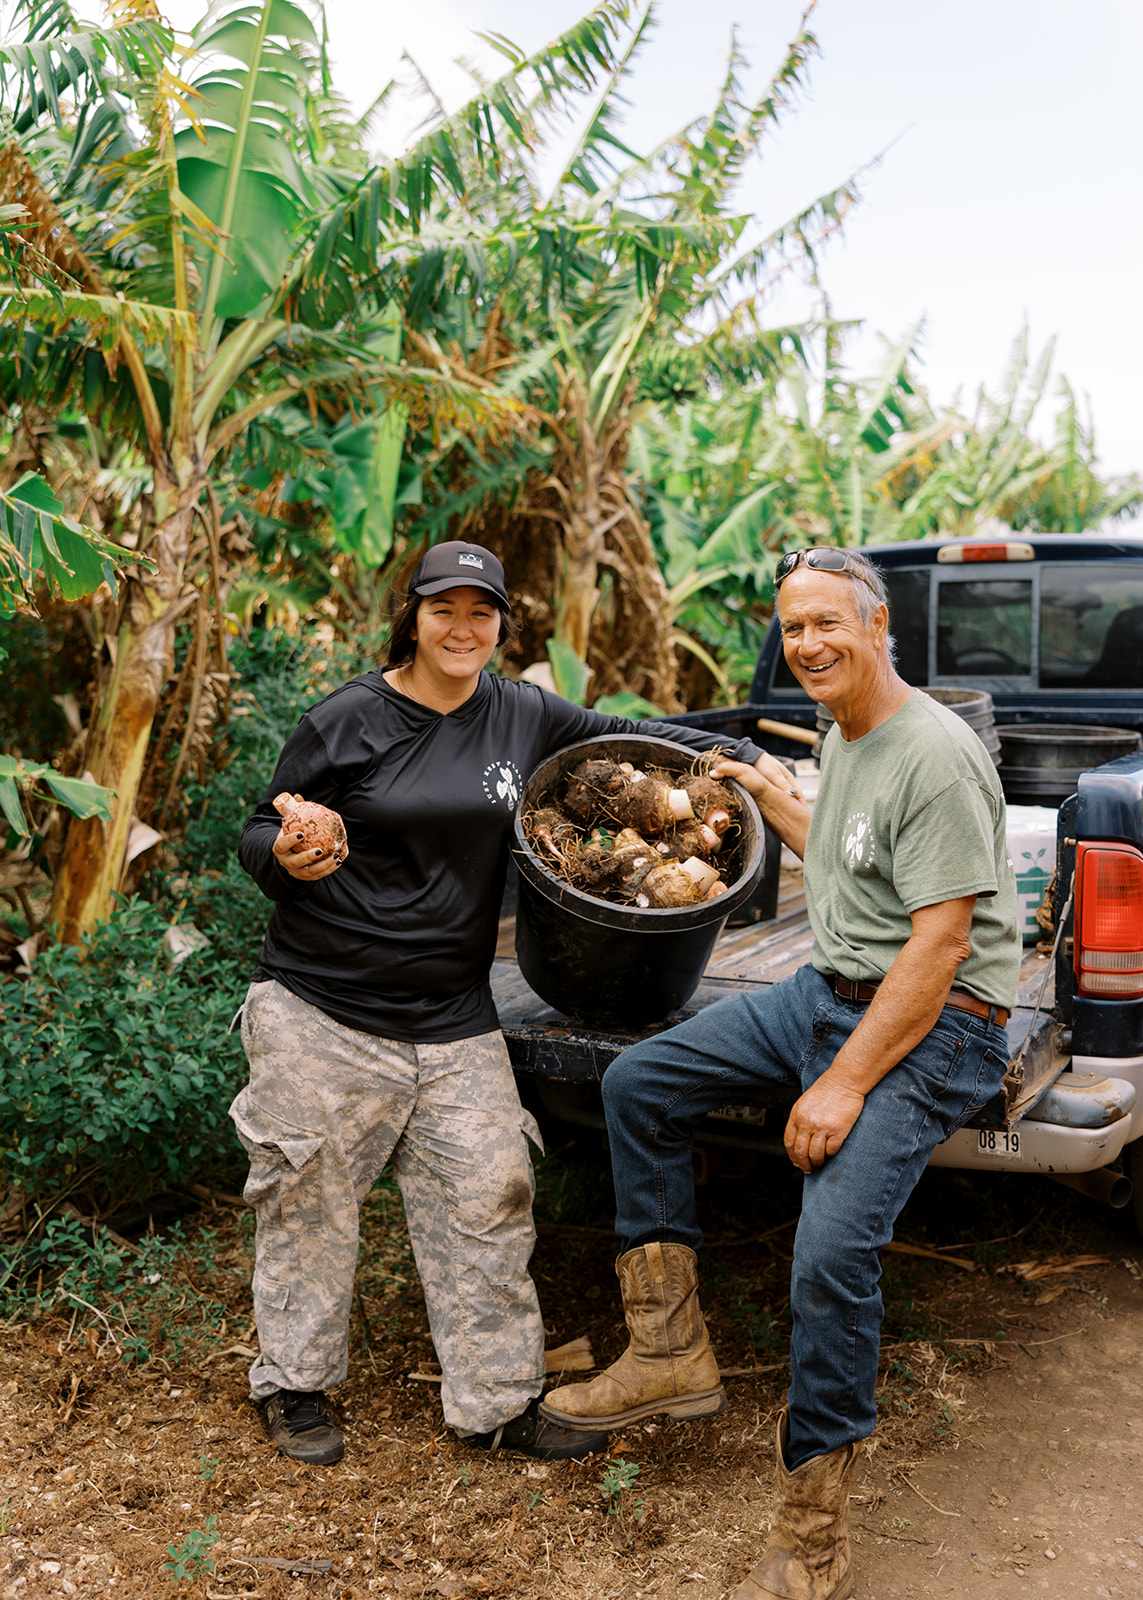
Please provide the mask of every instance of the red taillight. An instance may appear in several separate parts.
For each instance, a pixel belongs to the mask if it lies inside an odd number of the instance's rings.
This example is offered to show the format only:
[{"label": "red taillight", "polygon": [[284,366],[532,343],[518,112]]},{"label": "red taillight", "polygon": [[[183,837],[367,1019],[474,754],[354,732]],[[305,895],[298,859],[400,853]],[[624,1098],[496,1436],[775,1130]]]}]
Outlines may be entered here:
[{"label": "red taillight", "polygon": [[1143,996],[1143,852],[1125,845],[1080,845],[1077,852],[1077,887],[1074,950],[1078,991],[1082,995],[1129,998]]}]

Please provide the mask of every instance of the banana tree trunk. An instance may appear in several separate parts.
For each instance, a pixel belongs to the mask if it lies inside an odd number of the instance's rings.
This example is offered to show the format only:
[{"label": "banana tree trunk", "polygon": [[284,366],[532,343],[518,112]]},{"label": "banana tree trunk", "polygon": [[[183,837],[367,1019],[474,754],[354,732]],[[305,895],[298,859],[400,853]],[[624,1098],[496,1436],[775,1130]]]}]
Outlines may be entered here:
[{"label": "banana tree trunk", "polygon": [[599,557],[603,549],[603,537],[598,520],[593,520],[573,506],[564,525],[565,535],[554,634],[556,639],[569,645],[581,659],[586,659],[590,636],[592,619],[599,596],[598,581]]},{"label": "banana tree trunk", "polygon": [[96,782],[112,790],[116,798],[111,821],[71,819],[54,882],[50,919],[62,941],[75,944],[110,912],[125,869],[127,847],[150,734],[162,692],[173,670],[176,620],[193,598],[181,594],[196,505],[204,480],[198,475],[189,486],[165,496],[157,487],[156,504],[175,502],[148,547],[158,570],[128,581],[109,675],[94,709],[85,766]]},{"label": "banana tree trunk", "polygon": [[677,663],[673,647],[671,604],[647,526],[622,473],[630,427],[628,407],[623,406],[602,439],[592,429],[582,388],[574,380],[565,390],[564,405],[575,417],[575,435],[560,430],[561,454],[548,485],[560,498],[561,548],[553,635],[587,661],[599,596],[599,568],[606,563],[622,588],[620,621],[606,641],[596,635],[594,667],[602,650],[612,669],[638,665],[638,676],[645,679],[643,693],[667,711],[682,709],[677,700]]},{"label": "banana tree trunk", "polygon": [[610,523],[601,493],[603,462],[599,444],[588,421],[586,403],[578,383],[570,385],[570,401],[576,415],[578,436],[573,447],[564,446],[569,457],[563,482],[553,481],[564,507],[561,567],[559,572],[554,637],[572,648],[581,659],[586,659],[592,619],[599,596],[598,581],[599,562],[605,548],[606,531]]}]

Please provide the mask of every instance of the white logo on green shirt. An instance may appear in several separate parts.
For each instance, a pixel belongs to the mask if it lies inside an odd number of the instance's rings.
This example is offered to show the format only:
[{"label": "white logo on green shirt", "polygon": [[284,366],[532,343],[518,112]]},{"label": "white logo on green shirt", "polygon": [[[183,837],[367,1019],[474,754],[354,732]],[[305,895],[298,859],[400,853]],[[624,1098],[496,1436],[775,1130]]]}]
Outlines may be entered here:
[{"label": "white logo on green shirt", "polygon": [[867,813],[859,812],[851,815],[846,825],[844,849],[847,864],[852,873],[860,868],[867,868],[872,865],[875,851],[875,844],[871,820]]}]

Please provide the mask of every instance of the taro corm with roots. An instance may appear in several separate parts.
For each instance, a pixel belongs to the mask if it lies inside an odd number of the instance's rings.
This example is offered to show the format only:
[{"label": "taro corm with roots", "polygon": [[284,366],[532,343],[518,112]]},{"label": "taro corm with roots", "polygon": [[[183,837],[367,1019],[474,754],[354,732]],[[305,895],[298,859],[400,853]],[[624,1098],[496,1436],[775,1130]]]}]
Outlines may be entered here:
[{"label": "taro corm with roots", "polygon": [[586,891],[597,893],[606,891],[622,901],[634,898],[645,876],[661,859],[653,848],[632,829],[623,829],[613,839],[603,830],[597,830],[579,852],[574,864],[572,874],[575,884]]},{"label": "taro corm with roots", "polygon": [[282,792],[272,801],[273,805],[282,817],[285,831],[298,835],[298,845],[303,849],[321,848],[325,853],[336,853],[344,850],[346,843],[346,831],[339,813],[319,804],[306,801],[299,795]]},{"label": "taro corm with roots", "polygon": [[730,791],[707,773],[698,772],[680,779],[691,803],[695,817],[711,828],[721,837],[730,828],[734,801]]},{"label": "taro corm with roots", "polygon": [[722,835],[696,818],[680,823],[656,841],[656,849],[664,858],[682,861],[694,856],[706,862],[720,852],[723,844]]},{"label": "taro corm with roots", "polygon": [[570,851],[574,851],[579,846],[579,834],[576,826],[553,807],[545,807],[533,813],[527,822],[527,833],[529,841],[533,846],[556,862],[562,862]]},{"label": "taro corm with roots", "polygon": [[582,892],[613,902],[643,908],[672,908],[693,905],[727,892],[726,876],[733,876],[735,858],[730,834],[739,812],[734,793],[702,769],[683,775],[653,767],[642,770],[630,762],[593,757],[580,762],[566,778],[561,794],[545,796],[545,804],[523,819],[528,842],[556,875]]},{"label": "taro corm with roots", "polygon": [[655,836],[695,813],[684,790],[671,784],[667,775],[643,772],[626,763],[617,764],[601,760],[589,760],[580,764],[572,773],[564,793],[564,811],[584,826],[601,817],[635,829],[643,836]]},{"label": "taro corm with roots", "polygon": [[670,782],[657,774],[645,774],[636,772],[631,774],[625,787],[610,803],[615,816],[623,825],[635,828],[644,836],[658,836],[678,823],[694,817],[693,809],[684,789],[672,786]]},{"label": "taro corm with roots", "polygon": [[684,862],[662,861],[644,877],[635,898],[635,905],[663,908],[691,905],[708,898],[720,881],[717,869],[693,857]]},{"label": "taro corm with roots", "polygon": [[571,773],[564,793],[563,806],[566,814],[582,825],[589,825],[614,796],[622,791],[627,782],[627,775],[619,765],[607,759],[589,759],[579,764]]}]

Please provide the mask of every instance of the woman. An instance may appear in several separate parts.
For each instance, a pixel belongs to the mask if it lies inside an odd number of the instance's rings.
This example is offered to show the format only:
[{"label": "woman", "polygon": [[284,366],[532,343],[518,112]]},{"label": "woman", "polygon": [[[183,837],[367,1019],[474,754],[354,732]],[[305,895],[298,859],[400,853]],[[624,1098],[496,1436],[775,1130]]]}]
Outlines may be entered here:
[{"label": "woman", "polygon": [[[252,1162],[245,1197],[257,1210],[254,1302],[261,1352],[251,1371],[252,1392],[271,1438],[287,1456],[320,1464],[340,1460],[344,1446],[323,1394],[347,1374],[348,1326],[358,1245],[358,1206],[387,1162],[393,1159],[441,1371],[445,1423],[478,1448],[512,1448],[542,1458],[579,1457],[606,1446],[606,1434],[564,1430],[536,1412],[544,1375],[543,1327],[528,1264],[534,1243],[529,1138],[539,1146],[538,1129],[520,1104],[489,986],[513,817],[526,774],[555,750],[587,737],[642,730],[700,751],[728,743],[687,728],[597,715],[526,683],[491,676],[483,670],[512,627],[501,562],[481,546],[450,541],[427,551],[394,627],[387,666],[350,681],[309,711],[284,746],[273,780],[241,838],[239,859],[275,906],[241,1021],[251,1077],[230,1110]],[[329,807],[343,818],[347,842],[333,851],[304,847],[271,804],[282,790]],[[733,751],[739,759],[771,761],[744,740]]]}]

